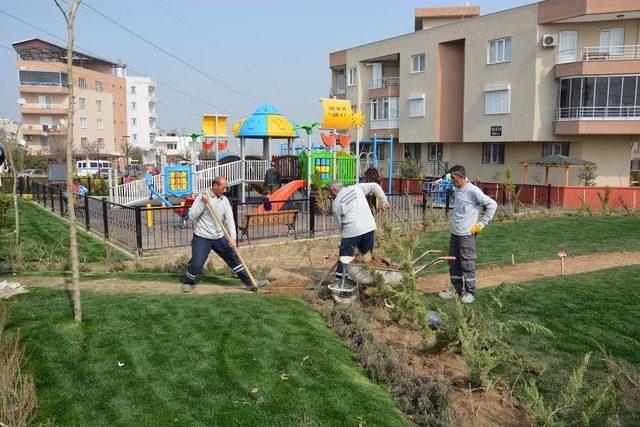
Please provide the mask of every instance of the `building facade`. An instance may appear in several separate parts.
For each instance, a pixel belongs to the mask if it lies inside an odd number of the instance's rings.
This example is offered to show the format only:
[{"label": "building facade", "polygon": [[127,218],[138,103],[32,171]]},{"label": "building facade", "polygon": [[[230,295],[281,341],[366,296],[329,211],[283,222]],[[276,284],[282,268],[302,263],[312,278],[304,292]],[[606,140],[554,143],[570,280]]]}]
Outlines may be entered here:
[{"label": "building facade", "polygon": [[[352,107],[364,112],[367,117],[362,139],[394,136],[394,158],[417,157],[424,161],[426,175],[437,175],[444,167],[459,163],[467,167],[470,177],[490,181],[503,181],[506,167],[511,167],[517,183],[523,179],[520,162],[552,154],[561,154],[595,162],[598,167],[597,185],[629,186],[631,148],[640,130],[640,2],[628,0],[548,0],[482,16],[478,7],[416,9],[415,32],[331,53],[329,57],[332,74],[332,96],[350,100]],[[379,167],[383,174],[387,173],[388,146],[382,146],[378,153]],[[544,182],[544,170],[529,169],[528,183]],[[550,183],[563,183],[560,170],[551,173]],[[576,169],[570,174],[570,184],[579,184]]]},{"label": "building facade", "polygon": [[146,163],[152,163],[155,159],[154,141],[159,132],[157,126],[158,115],[157,112],[157,102],[156,91],[157,83],[149,77],[127,76],[126,80],[127,84],[127,107],[129,135],[129,143],[132,148],[140,148],[143,153],[143,158]]},{"label": "building facade", "polygon": [[154,153],[157,151],[160,155],[177,156],[181,156],[186,158],[190,157],[191,138],[187,136],[182,136],[176,131],[170,131],[166,132],[162,132],[154,139]]},{"label": "building facade", "polygon": [[[67,133],[68,81],[66,69],[66,48],[36,38],[12,43],[17,53],[18,85],[23,137],[28,148],[35,152],[53,154],[66,144]],[[83,54],[74,51],[73,65],[75,97],[74,134],[74,150],[77,158],[96,158],[116,160],[122,156],[121,144],[127,134],[125,88],[126,68],[119,64]]]}]

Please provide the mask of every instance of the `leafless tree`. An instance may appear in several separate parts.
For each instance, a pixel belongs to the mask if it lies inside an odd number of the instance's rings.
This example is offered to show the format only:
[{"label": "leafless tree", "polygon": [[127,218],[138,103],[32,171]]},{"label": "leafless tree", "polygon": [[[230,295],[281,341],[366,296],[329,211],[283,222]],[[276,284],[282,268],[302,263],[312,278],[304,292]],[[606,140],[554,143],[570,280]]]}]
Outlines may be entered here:
[{"label": "leafless tree", "polygon": [[73,67],[74,25],[77,10],[80,4],[81,0],[68,0],[64,2],[68,7],[67,11],[63,8],[58,0],[53,0],[55,4],[63,14],[67,25],[67,58],[68,92],[67,129],[66,160],[66,172],[67,176],[66,189],[68,201],[68,217],[70,224],[70,259],[72,275],[74,317],[75,321],[82,322],[81,298],[79,284],[79,266],[77,236],[77,229],[75,213],[75,195],[73,192],[73,163],[74,158],[73,145],[74,115],[74,102],[75,98],[74,89]]},{"label": "leafless tree", "polygon": [[[23,158],[23,154],[18,151],[22,149],[18,144],[18,132],[11,132],[7,130],[7,127],[0,124],[0,143],[6,154],[6,159],[13,175],[13,189],[12,187],[14,210],[14,233],[16,252],[16,259],[19,263],[22,258],[20,243],[20,224],[17,187],[18,179],[18,172],[21,168],[23,162],[19,160]],[[18,124],[18,129],[22,125]]]}]

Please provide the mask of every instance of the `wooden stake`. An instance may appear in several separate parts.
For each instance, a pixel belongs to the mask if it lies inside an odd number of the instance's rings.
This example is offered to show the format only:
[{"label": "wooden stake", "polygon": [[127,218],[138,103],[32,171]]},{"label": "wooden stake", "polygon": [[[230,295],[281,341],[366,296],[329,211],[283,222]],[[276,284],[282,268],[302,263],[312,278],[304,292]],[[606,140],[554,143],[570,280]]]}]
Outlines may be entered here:
[{"label": "wooden stake", "polygon": [[512,265],[515,265],[515,261],[514,254],[511,254]]},{"label": "wooden stake", "polygon": [[[212,214],[217,222],[220,226],[225,236],[230,243],[233,240],[229,232],[219,216],[210,197],[206,205],[209,210]],[[252,286],[256,287],[257,285],[255,280],[247,265],[243,259],[237,248],[233,248],[241,263],[244,267],[250,279]]]}]

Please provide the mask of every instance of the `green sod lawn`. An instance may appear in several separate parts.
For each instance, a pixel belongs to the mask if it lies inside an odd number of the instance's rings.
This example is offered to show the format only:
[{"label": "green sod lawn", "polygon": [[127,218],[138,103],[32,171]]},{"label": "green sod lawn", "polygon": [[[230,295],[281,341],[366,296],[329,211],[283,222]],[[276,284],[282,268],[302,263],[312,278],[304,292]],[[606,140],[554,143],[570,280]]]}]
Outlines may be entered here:
[{"label": "green sod lawn", "polygon": [[[23,242],[23,254],[25,262],[46,261],[62,261],[69,258],[69,225],[63,220],[32,202],[19,200],[21,241]],[[85,232],[78,228],[78,240],[80,259],[85,262],[103,261],[109,251],[111,257],[128,258],[124,253],[106,244],[100,239]],[[0,229],[0,234],[5,234],[13,231],[14,217],[13,203],[9,211],[9,220],[8,227]]]},{"label": "green sod lawn", "polygon": [[[512,222],[490,223],[479,236],[477,242],[478,258],[476,267],[481,268],[493,265],[505,265],[511,263],[511,254],[514,254],[517,263],[546,259],[557,258],[558,251],[563,250],[570,256],[590,254],[600,252],[611,252],[633,250],[640,250],[640,217],[567,217],[563,218],[545,218]],[[431,248],[448,251],[450,234],[448,229],[443,231],[425,233],[416,253]],[[427,272],[442,272],[447,270],[446,264],[434,267]]]},{"label": "green sod lawn", "polygon": [[71,320],[70,302],[64,292],[35,288],[6,302],[10,315],[8,327],[12,331],[19,327],[28,361],[26,367],[35,377],[39,408],[38,421],[52,420],[59,425],[357,425],[406,425],[406,421],[389,394],[369,381],[361,369],[354,364],[350,350],[326,326],[324,320],[305,303],[292,298],[239,294],[201,296],[181,295],[177,296],[83,293],[84,324],[78,325]]},{"label": "green sod lawn", "polygon": [[[548,368],[538,380],[541,390],[550,400],[557,396],[558,390],[565,385],[569,375],[580,363],[586,353],[592,352],[590,379],[609,373],[601,356],[600,345],[617,358],[640,370],[640,322],[638,318],[640,311],[640,265],[626,267],[610,269],[584,274],[541,279],[516,285],[504,285],[511,288],[499,298],[505,308],[499,309],[493,301],[490,288],[479,290],[474,308],[481,312],[487,312],[489,305],[499,320],[524,320],[544,325],[554,333],[554,337],[516,332],[507,340],[517,352],[546,364]],[[448,303],[433,295],[426,295],[429,305],[438,307]]]}]

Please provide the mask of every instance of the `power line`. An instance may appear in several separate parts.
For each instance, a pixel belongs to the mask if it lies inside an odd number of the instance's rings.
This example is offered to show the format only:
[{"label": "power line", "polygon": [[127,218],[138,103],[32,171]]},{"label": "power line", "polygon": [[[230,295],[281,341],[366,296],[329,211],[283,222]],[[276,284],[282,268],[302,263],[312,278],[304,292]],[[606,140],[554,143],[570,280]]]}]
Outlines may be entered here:
[{"label": "power line", "polygon": [[[235,116],[241,119],[243,116],[232,112],[181,90],[175,88],[163,82],[156,80],[159,85],[188,97],[211,107],[222,112],[227,113],[231,116]],[[66,43],[67,40],[23,19],[5,11],[0,9],[0,12],[22,23],[46,34],[54,38],[62,41]],[[76,44],[73,50],[100,58],[100,55],[87,49],[83,48]],[[126,68],[135,74],[143,76],[149,75],[132,69],[128,67]],[[164,103],[163,104],[179,110],[181,109],[170,104]],[[9,47],[2,45],[2,47],[15,52],[14,48]]]},{"label": "power line", "polygon": [[234,88],[228,84],[204,72],[199,68],[189,63],[165,49],[143,36],[116,21],[93,7],[89,4],[85,2],[84,5],[95,13],[117,26],[128,32],[153,47],[200,74],[246,100],[259,106],[260,102]]},{"label": "power line", "polygon": [[220,51],[248,71],[273,88],[279,91],[292,100],[303,106],[305,106],[303,102],[292,95],[282,88],[266,79],[263,75],[256,71],[222,47],[215,43],[199,30],[188,23],[175,14],[161,3],[160,1],[154,0],[157,5],[182,24],[205,40],[212,46]]}]

